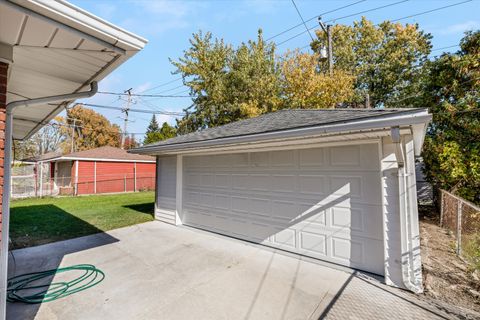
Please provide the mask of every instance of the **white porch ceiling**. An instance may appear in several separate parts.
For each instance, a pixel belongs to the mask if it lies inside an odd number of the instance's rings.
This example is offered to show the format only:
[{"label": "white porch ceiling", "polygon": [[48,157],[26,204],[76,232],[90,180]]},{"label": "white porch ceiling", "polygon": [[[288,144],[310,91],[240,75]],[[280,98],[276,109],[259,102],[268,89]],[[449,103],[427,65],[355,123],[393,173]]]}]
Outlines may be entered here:
[{"label": "white porch ceiling", "polygon": [[[14,1],[0,1],[0,42],[13,46],[13,61],[9,70],[7,102],[71,93],[89,89],[89,83],[94,80],[99,81],[142,48],[146,41],[63,1],[50,1],[40,0]],[[65,101],[58,104],[16,108],[14,115],[13,139],[24,139],[29,137],[64,109],[71,101]]]}]

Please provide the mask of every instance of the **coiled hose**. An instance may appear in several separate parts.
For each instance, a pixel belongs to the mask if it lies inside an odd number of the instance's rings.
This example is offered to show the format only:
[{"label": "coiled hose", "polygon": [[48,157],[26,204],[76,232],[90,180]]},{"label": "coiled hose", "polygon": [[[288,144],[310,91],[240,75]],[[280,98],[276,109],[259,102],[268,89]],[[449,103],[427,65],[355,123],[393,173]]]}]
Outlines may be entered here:
[{"label": "coiled hose", "polygon": [[[12,277],[8,280],[7,297],[7,301],[12,302],[21,302],[29,304],[36,304],[44,302],[48,302],[62,298],[87,289],[96,285],[105,279],[105,274],[93,265],[87,264],[80,264],[72,266],[48,270],[47,271],[28,273]],[[50,283],[47,279],[48,284],[35,284],[35,282],[41,282],[40,280],[49,278],[61,273],[70,272],[73,271],[84,271],[81,275],[67,282],[54,282]]]}]

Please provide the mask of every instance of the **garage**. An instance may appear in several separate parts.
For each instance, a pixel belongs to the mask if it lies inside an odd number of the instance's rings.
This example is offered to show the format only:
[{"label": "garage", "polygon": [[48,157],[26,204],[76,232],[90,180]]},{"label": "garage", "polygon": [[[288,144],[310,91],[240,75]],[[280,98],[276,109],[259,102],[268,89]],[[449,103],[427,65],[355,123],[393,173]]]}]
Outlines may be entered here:
[{"label": "garage", "polygon": [[383,275],[383,256],[381,203],[379,160],[377,144],[363,144],[320,148],[184,157],[184,182],[182,220],[184,224],[290,251]]},{"label": "garage", "polygon": [[415,174],[415,156],[420,155],[426,128],[432,116],[425,109],[329,109],[325,110],[283,110],[213,128],[178,136],[168,140],[134,149],[130,152],[156,156],[156,187],[155,216],[157,220],[176,225],[203,230],[335,264],[383,276],[386,284],[417,292],[422,291],[422,274],[420,257],[418,215]]}]

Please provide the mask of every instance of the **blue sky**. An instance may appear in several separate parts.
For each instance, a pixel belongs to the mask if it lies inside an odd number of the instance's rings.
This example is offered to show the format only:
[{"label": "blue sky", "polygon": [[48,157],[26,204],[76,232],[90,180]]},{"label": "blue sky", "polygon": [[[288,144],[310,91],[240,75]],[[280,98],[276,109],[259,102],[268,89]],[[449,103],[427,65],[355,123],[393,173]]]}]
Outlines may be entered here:
[{"label": "blue sky", "polygon": [[[106,20],[148,39],[146,48],[128,61],[100,83],[100,90],[118,92],[133,88],[133,92],[172,94],[187,94],[186,89],[180,80],[152,90],[158,85],[174,80],[179,76],[170,74],[174,70],[168,58],[177,59],[189,45],[188,41],[192,34],[198,30],[211,31],[215,37],[224,38],[226,42],[236,44],[255,38],[258,29],[262,28],[266,39],[301,22],[290,0],[278,1],[261,0],[213,1],[109,0],[70,0],[76,5]],[[433,35],[433,49],[457,45],[465,30],[480,29],[480,0],[474,0],[468,3],[399,21],[403,23],[418,23],[422,29]],[[448,5],[458,3],[465,0],[411,0],[392,6],[363,14],[369,19],[377,23],[386,20],[392,20]],[[361,15],[343,19],[341,17],[400,1],[398,0],[367,0],[349,7],[323,16],[324,20],[339,19],[336,23],[349,24],[359,19]],[[359,1],[355,0],[342,1],[338,0],[306,1],[296,0],[297,5],[305,19]],[[159,98],[148,101],[137,100],[133,108],[150,109],[157,108],[170,111],[180,111],[191,104],[190,98]],[[130,113],[128,132],[144,133],[151,117],[149,114]],[[308,45],[309,35],[305,33],[277,47],[279,53]],[[114,96],[99,94],[83,102],[120,106],[125,103]],[[96,109],[111,121],[121,125],[121,111]],[[305,30],[302,25],[272,40],[279,43]],[[159,120],[175,123],[174,118],[169,116],[159,116]],[[316,25],[316,19],[307,24],[311,26]],[[441,54],[442,50],[432,52],[437,55]],[[456,51],[458,47],[443,50]]]}]

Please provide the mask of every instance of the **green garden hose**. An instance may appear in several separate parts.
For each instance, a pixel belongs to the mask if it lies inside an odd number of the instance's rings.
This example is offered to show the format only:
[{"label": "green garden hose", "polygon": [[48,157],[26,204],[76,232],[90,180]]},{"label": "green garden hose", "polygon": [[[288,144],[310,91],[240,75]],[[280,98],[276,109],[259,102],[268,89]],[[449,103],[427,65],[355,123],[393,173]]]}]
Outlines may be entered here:
[{"label": "green garden hose", "polygon": [[[8,280],[7,297],[7,301],[12,302],[21,302],[29,304],[36,304],[56,300],[87,289],[96,285],[105,279],[105,274],[94,266],[89,264],[80,264],[72,266],[48,270],[47,271],[28,273],[12,277]],[[83,271],[83,274],[67,282],[54,282],[50,283],[50,279],[56,275],[62,273],[71,271]],[[41,280],[49,282],[48,284],[42,283]],[[40,282],[40,284],[35,284],[35,282]]]}]

